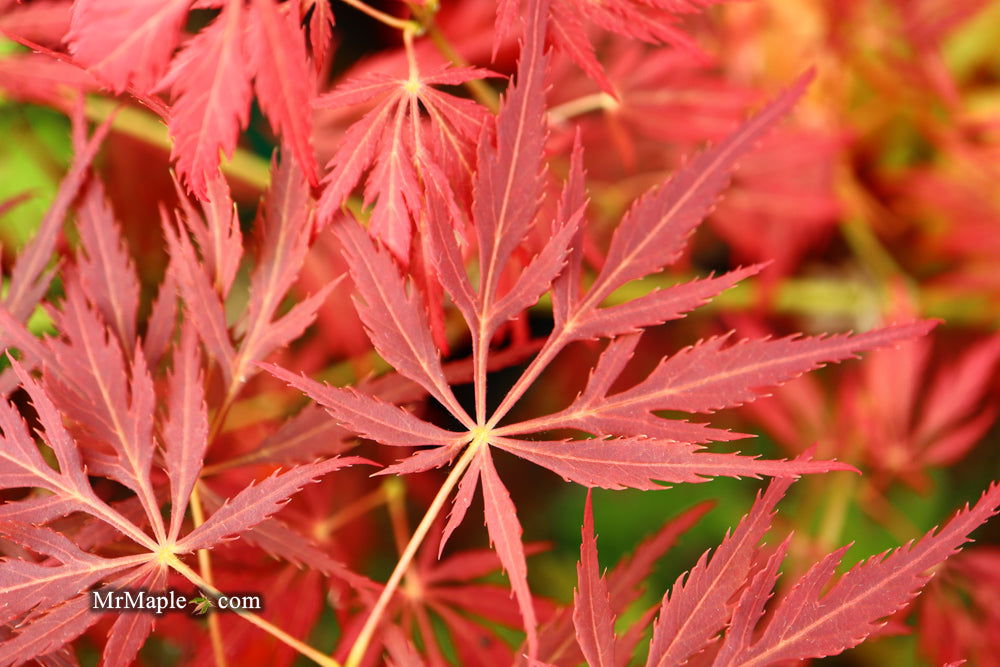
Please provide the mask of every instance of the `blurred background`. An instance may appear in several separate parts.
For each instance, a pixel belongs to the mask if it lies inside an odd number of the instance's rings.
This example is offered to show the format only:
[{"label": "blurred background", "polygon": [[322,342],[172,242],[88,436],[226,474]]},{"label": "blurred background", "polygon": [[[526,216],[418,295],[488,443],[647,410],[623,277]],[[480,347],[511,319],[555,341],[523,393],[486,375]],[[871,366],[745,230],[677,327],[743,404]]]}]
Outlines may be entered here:
[{"label": "blurred background", "polygon": [[[817,76],[793,116],[742,163],[730,191],[693,240],[690,252],[659,284],[767,261],[764,271],[687,318],[645,335],[633,369],[635,378],[663,355],[704,337],[732,330],[746,336],[868,329],[881,323],[920,317],[942,320],[930,337],[812,374],[753,404],[704,420],[757,438],[731,442],[733,448],[774,457],[795,456],[813,445],[818,457],[835,457],[863,471],[815,476],[798,482],[781,507],[776,536],[795,531],[785,581],[825,553],[851,541],[847,565],[921,536],[1000,477],[1000,335],[1000,4],[983,0],[756,0],[723,4],[677,20],[698,47],[649,44],[595,28],[590,35],[614,96],[600,87],[566,56],[555,58],[549,94],[551,171],[558,181],[566,174],[568,151],[577,130],[583,139],[591,200],[588,262],[598,266],[610,231],[634,197],[664,178],[700,146],[718,139],[809,67]],[[85,90],[88,120],[102,121],[116,105],[84,73],[0,39],[0,240],[5,268],[38,225],[72,156],[68,114],[76,103],[71,90]],[[965,657],[971,665],[1000,665],[1000,521],[979,530],[976,542],[946,564],[916,604],[886,625],[883,636],[826,663],[852,665],[939,665]],[[760,481],[720,479],[656,492],[594,492],[602,564],[611,566],[669,518],[705,500],[715,506],[659,563],[642,605],[650,605],[748,510]],[[166,267],[157,206],[178,203],[170,171],[169,139],[160,120],[139,104],[122,109],[97,162],[150,298]],[[566,602],[574,585],[584,491],[526,463],[497,458],[519,508],[527,540],[549,543],[529,565],[533,591]],[[404,67],[398,33],[336,2],[334,47],[321,75],[324,88],[348,76]],[[319,315],[319,329],[334,327],[335,336],[310,334],[296,350],[298,367],[328,379],[358,377],[375,370],[344,290],[339,290]],[[466,61],[508,73],[518,52],[512,39],[491,59],[494,3],[444,1],[435,22]],[[256,105],[236,154],[226,167],[246,229],[251,226],[276,141]],[[58,50],[68,25],[70,2],[0,2],[0,27]],[[595,358],[600,348],[583,345],[563,357],[527,399],[533,410],[557,409],[582,386],[581,359]],[[372,511],[361,549],[340,547],[356,569],[378,578],[393,567],[388,515]],[[316,113],[314,141],[323,164],[364,106]],[[306,295],[344,270],[333,241],[319,238],[298,287]],[[237,408],[233,439],[290,409],[286,400]],[[543,335],[551,323],[543,304],[513,327],[510,337]],[[436,476],[410,483],[414,518],[437,487]],[[482,528],[473,520],[459,536],[459,544],[483,546]],[[498,396],[516,374],[516,366],[490,377]],[[193,33],[212,16],[212,9],[193,12],[188,27]],[[51,329],[41,309],[30,322],[39,335]],[[469,348],[459,332],[450,341],[455,359]],[[392,13],[406,12],[402,2],[372,3]],[[441,58],[429,48],[420,57]]]}]

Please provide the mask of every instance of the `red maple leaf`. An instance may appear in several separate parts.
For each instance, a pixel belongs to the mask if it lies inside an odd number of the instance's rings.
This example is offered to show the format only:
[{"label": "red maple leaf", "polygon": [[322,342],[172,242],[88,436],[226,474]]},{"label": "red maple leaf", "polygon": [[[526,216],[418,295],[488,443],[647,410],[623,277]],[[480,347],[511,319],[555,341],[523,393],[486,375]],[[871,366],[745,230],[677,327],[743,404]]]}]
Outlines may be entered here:
[{"label": "red maple leaf", "polygon": [[[373,73],[348,81],[316,101],[317,107],[333,109],[378,100],[377,104],[345,132],[340,148],[331,158],[319,209],[320,222],[324,224],[331,220],[365,173],[370,170],[365,190],[364,203],[373,205],[370,229],[403,263],[408,262],[413,227],[422,203],[421,180],[427,178],[427,163],[434,161],[441,173],[457,175],[469,182],[473,171],[472,151],[488,115],[486,109],[474,102],[437,90],[434,85],[457,85],[495,75],[484,69],[447,67],[421,73],[411,62],[409,78],[399,78],[379,73]],[[429,117],[429,123],[422,120],[423,113]]]},{"label": "red maple leaf", "polygon": [[[728,337],[708,339],[668,357],[644,380],[624,391],[611,391],[644,328],[680,317],[735,281],[742,273],[661,290],[619,306],[601,308],[602,302],[621,285],[658,271],[679,256],[687,239],[726,185],[734,162],[791,107],[808,80],[807,76],[722,142],[698,156],[668,182],[637,200],[614,233],[605,265],[586,292],[581,293],[578,233],[583,215],[579,154],[547,244],[501,294],[501,274],[535,220],[542,194],[542,154],[545,135],[543,81],[547,58],[543,51],[547,11],[544,2],[532,2],[516,82],[508,90],[495,124],[495,141],[479,143],[472,212],[478,248],[478,287],[470,281],[454,231],[454,217],[461,215],[442,178],[427,179],[429,239],[435,271],[469,327],[473,352],[475,407],[472,415],[459,403],[445,377],[423,305],[406,284],[389,254],[375,245],[365,230],[349,221],[338,226],[356,288],[357,309],[379,354],[402,374],[423,386],[464,428],[459,431],[444,430],[390,404],[349,388],[331,388],[270,365],[269,371],[307,393],[348,429],[389,446],[430,446],[382,472],[401,475],[439,467],[457,459],[430,515],[435,515],[452,489],[457,491],[443,542],[462,521],[480,483],[489,535],[519,601],[531,656],[537,651],[536,626],[516,509],[494,466],[494,451],[502,450],[527,459],[585,486],[658,488],[657,482],[700,482],[717,475],[793,477],[800,474],[846,468],[834,462],[760,460],[754,457],[707,452],[700,443],[732,436],[701,424],[657,418],[656,409],[706,413],[752,401],[764,387],[775,386],[823,364],[852,357],[856,352],[925,333],[932,323],[901,325],[859,335],[729,342]],[[499,327],[551,290],[556,326],[537,355],[495,410],[487,412],[486,379],[491,342]],[[587,388],[566,409],[548,416],[500,426],[501,421],[555,356],[575,340],[613,338],[592,372]],[[537,438],[538,434],[564,427],[586,432],[599,438],[552,441]]]}]

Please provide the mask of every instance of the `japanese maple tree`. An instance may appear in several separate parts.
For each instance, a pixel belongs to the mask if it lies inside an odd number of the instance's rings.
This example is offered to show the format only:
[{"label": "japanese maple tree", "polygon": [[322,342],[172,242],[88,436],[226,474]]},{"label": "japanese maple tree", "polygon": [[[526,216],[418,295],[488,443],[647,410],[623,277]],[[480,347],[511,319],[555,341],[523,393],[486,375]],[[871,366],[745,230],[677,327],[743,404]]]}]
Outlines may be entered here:
[{"label": "japanese maple tree", "polygon": [[[991,553],[972,551],[943,566],[1000,507],[996,482],[939,528],[904,521],[894,504],[897,477],[920,489],[943,468],[973,454],[995,420],[996,334],[961,338],[962,351],[937,365],[927,397],[918,397],[935,336],[953,336],[929,291],[968,277],[959,269],[924,279],[887,228],[862,222],[880,188],[849,168],[852,133],[820,130],[796,114],[826,62],[804,60],[764,92],[726,61],[762,32],[768,0],[731,6],[714,0],[504,0],[451,5],[431,0],[370,4],[360,0],[51,0],[23,3],[0,0],[0,28],[12,44],[0,63],[0,88],[21,104],[49,105],[71,117],[65,140],[72,157],[29,239],[7,263],[0,306],[0,664],[70,664],[95,647],[104,665],[145,662],[151,635],[181,650],[181,663],[290,664],[301,655],[321,665],[767,665],[834,656],[867,640],[907,630],[909,604],[942,566],[954,568],[921,607],[918,631],[928,656],[988,655],[972,638],[957,648],[930,641],[967,575]],[[731,513],[690,563],[670,548],[703,529],[710,502],[682,509],[605,574],[600,565],[593,508],[612,496],[593,490],[652,492],[713,482],[717,478],[769,478],[754,501]],[[537,581],[528,558],[549,548],[533,536],[535,519],[560,515],[549,498],[586,488],[581,537],[573,591]],[[807,318],[825,293],[795,272],[837,232],[844,240],[829,253],[875,282],[872,301],[847,291],[849,318]],[[928,96],[959,109],[961,101],[937,56],[945,33],[928,29],[930,2],[893,4],[919,65],[904,70]],[[842,569],[852,532],[845,516],[854,502],[903,545]],[[194,603],[188,614],[96,609],[99,593],[185,593]],[[978,165],[979,155],[931,117],[919,121],[940,148]],[[265,608],[224,613],[230,593],[263,595]],[[355,24],[387,30],[357,59]],[[949,181],[930,163],[894,184]],[[30,190],[0,200],[0,220],[33,201]],[[682,573],[649,598],[658,562]],[[849,40],[830,37],[829,53],[851,59]],[[125,136],[161,151],[148,165]],[[246,148],[269,137],[275,149],[268,161]],[[810,372],[870,353],[840,374]],[[970,252],[968,239],[947,245],[947,258]],[[958,26],[977,9],[968,4],[946,22]],[[981,206],[968,236],[989,224]],[[481,508],[486,531],[467,524]],[[524,492],[537,478],[545,499]],[[775,458],[772,438],[794,457]],[[989,483],[978,477],[965,502]]]}]

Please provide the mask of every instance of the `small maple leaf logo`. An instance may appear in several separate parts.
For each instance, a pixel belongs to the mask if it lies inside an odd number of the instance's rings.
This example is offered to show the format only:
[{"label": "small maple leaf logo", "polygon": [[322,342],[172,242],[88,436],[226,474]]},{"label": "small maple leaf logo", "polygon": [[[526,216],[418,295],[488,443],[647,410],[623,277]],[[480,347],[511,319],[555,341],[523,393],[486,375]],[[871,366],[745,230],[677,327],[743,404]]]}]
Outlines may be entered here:
[{"label": "small maple leaf logo", "polygon": [[193,615],[202,615],[208,612],[209,609],[215,606],[214,602],[203,593],[200,590],[201,595],[191,599],[191,602],[195,604],[195,608],[192,612]]}]

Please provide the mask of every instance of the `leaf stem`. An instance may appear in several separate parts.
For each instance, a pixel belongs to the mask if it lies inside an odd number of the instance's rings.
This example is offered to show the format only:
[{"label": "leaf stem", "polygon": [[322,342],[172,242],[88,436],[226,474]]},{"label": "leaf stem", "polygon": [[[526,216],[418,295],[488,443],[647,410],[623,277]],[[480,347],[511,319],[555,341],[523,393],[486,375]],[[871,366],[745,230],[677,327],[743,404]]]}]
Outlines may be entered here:
[{"label": "leaf stem", "polygon": [[222,403],[214,415],[209,429],[208,440],[208,445],[210,448],[221,432],[229,411],[232,406],[242,385],[234,379],[228,387]]},{"label": "leaf stem", "polygon": [[405,485],[399,477],[392,476],[384,480],[381,487],[386,500],[387,508],[389,515],[397,551],[401,556],[408,542],[409,530],[409,524],[406,513],[405,496]]},{"label": "leaf stem", "polygon": [[548,109],[547,116],[550,124],[557,125],[564,123],[570,119],[583,114],[599,110],[612,111],[619,107],[620,103],[606,92],[599,92],[590,94],[574,99]]},{"label": "leaf stem", "polygon": [[[444,34],[435,24],[431,23],[427,29],[427,35],[439,52],[453,64],[460,67],[469,67],[468,61],[459,54]],[[499,110],[499,94],[489,85],[480,79],[465,81],[464,85],[475,100],[494,113]]]},{"label": "leaf stem", "polygon": [[480,317],[479,330],[473,339],[474,386],[475,416],[477,426],[483,426],[486,421],[486,384],[488,373],[488,357],[490,338],[489,332],[485,331],[482,317]]},{"label": "leaf stem", "polygon": [[409,25],[403,32],[403,37],[404,47],[408,65],[408,75],[411,82],[419,86],[420,79],[419,68],[417,63],[413,40],[416,29]]},{"label": "leaf stem", "polygon": [[902,269],[881,242],[871,226],[861,219],[857,218],[849,218],[840,223],[839,228],[841,233],[852,252],[862,265],[872,272],[883,283],[893,276],[905,275]]},{"label": "leaf stem", "polygon": [[359,0],[340,0],[344,3],[362,12],[380,22],[386,25],[405,32],[409,30],[420,30],[420,26],[414,22],[409,20],[401,19],[381,11]]},{"label": "leaf stem", "polygon": [[[126,106],[117,111],[117,115],[112,122],[112,130],[170,152],[172,142],[162,120],[152,113],[135,107]],[[270,182],[270,169],[268,160],[238,147],[231,158],[222,162],[221,168],[224,173],[233,178],[256,189],[266,190]],[[115,112],[120,105],[114,100],[97,96],[89,96],[85,104],[85,113],[88,119],[95,122],[102,122]]]},{"label": "leaf stem", "polygon": [[[220,628],[217,617],[212,613],[207,620],[215,664],[220,667],[226,667],[227,663]],[[200,479],[192,488],[189,500],[189,505],[195,527],[202,525],[206,521],[200,496]],[[198,549],[197,554],[200,570],[206,582],[210,585],[214,584],[210,555],[207,549]]]},{"label": "leaf stem", "polygon": [[378,487],[373,491],[357,499],[314,525],[313,534],[319,542],[323,540],[344,525],[376,508],[380,505],[387,502],[387,492],[384,484]]},{"label": "leaf stem", "polygon": [[[254,625],[258,627],[304,656],[325,667],[342,667],[337,661],[305,643],[295,638],[255,613],[244,610],[232,610]],[[223,593],[206,581],[178,558],[174,556],[170,561],[170,566],[197,587],[218,597]]]},{"label": "leaf stem", "polygon": [[408,543],[353,645],[345,663],[345,667],[358,667],[364,657],[376,629],[392,597],[433,523],[441,511],[446,501],[477,453],[479,448],[474,444],[467,447],[452,469],[431,503]]},{"label": "leaf stem", "polygon": [[823,475],[824,482],[828,477],[830,481],[823,485],[827,502],[817,539],[825,553],[834,550],[840,545],[841,537],[846,521],[851,500],[857,496],[856,492],[858,484],[856,476],[849,474]]}]

